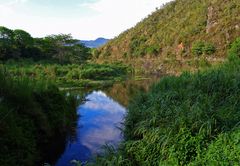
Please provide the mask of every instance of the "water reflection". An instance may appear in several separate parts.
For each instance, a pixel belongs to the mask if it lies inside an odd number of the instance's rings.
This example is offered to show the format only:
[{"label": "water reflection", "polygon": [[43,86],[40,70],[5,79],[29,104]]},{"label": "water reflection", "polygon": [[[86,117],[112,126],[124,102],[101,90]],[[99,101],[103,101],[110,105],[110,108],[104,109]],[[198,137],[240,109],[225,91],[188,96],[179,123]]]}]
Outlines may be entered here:
[{"label": "water reflection", "polygon": [[159,79],[158,77],[154,77],[150,79],[138,80],[140,81],[132,80],[128,80],[124,82],[116,83],[111,87],[105,90],[107,95],[109,96],[120,103],[122,105],[126,107],[127,107],[129,103],[139,92],[143,92],[148,91],[148,90],[153,83],[158,81]]},{"label": "water reflection", "polygon": [[121,131],[117,128],[123,120],[126,109],[101,91],[94,91],[86,97],[87,101],[78,108],[78,113],[80,117],[77,124],[76,135],[75,139],[70,138],[68,139],[65,151],[57,162],[55,166],[71,166],[70,161],[73,160],[87,161],[94,154],[100,152],[101,146],[107,143],[110,143],[116,146],[122,139]]}]

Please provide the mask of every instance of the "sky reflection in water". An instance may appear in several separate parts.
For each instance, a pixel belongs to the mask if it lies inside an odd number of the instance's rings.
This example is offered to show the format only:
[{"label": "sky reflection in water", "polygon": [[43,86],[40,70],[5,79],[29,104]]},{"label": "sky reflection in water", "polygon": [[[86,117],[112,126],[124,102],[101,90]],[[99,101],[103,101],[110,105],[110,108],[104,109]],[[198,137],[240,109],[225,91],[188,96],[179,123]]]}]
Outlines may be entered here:
[{"label": "sky reflection in water", "polygon": [[126,109],[115,101],[110,98],[104,93],[101,91],[94,91],[86,97],[87,101],[78,108],[78,113],[80,117],[77,124],[76,139],[72,140],[68,139],[65,151],[59,159],[56,164],[56,166],[71,166],[70,161],[75,159],[82,161],[86,161],[94,154],[100,152],[102,146],[108,143],[116,145],[122,140],[122,136],[121,131],[117,128],[123,120],[124,115],[126,111]]}]

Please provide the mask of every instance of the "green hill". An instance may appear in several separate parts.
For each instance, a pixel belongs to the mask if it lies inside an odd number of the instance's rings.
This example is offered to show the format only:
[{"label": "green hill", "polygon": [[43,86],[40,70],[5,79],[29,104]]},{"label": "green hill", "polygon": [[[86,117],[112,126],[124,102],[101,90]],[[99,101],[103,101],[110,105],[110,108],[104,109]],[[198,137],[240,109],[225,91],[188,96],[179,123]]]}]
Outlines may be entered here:
[{"label": "green hill", "polygon": [[120,61],[130,62],[145,71],[161,72],[159,71],[171,72],[172,69],[176,73],[176,68],[189,70],[203,66],[207,66],[216,62],[220,62],[224,60],[226,53],[226,51],[230,44],[236,37],[240,36],[240,5],[239,0],[199,0],[195,1],[191,0],[176,0],[163,6],[141,21],[135,27],[125,31],[117,37],[106,44],[95,52],[95,56],[98,61],[106,60],[111,61],[122,60]]}]

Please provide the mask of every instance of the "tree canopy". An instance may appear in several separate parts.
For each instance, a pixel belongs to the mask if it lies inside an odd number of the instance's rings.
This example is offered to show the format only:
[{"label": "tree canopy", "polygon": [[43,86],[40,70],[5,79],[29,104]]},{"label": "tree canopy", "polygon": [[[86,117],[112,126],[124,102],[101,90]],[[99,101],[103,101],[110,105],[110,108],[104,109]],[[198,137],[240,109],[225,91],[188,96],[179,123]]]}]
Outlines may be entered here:
[{"label": "tree canopy", "polygon": [[78,43],[78,40],[74,39],[70,34],[66,34],[50,35],[43,38],[33,38],[29,33],[25,31],[20,29],[12,30],[7,28],[3,26],[0,26],[0,60],[6,60],[14,58],[14,59],[25,58],[31,58],[34,60],[48,60],[55,61],[61,63],[81,63],[85,61],[90,58],[90,49]]}]

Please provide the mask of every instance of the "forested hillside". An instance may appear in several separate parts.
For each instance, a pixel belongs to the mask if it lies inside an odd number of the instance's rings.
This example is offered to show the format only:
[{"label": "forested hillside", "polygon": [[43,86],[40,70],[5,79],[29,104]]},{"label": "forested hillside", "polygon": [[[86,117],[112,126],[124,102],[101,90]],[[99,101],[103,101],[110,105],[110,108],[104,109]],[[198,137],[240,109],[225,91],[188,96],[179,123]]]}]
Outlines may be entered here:
[{"label": "forested hillside", "polygon": [[[139,63],[139,65],[147,70],[153,66],[155,70],[169,70],[174,67],[179,69],[184,68],[189,71],[188,66],[193,67],[201,67],[201,64],[211,64],[220,61],[222,61],[226,54],[226,51],[232,41],[240,35],[240,4],[238,0],[200,0],[196,1],[190,0],[175,0],[165,5],[158,9],[134,27],[124,32],[101,48],[95,53],[95,57],[99,60],[106,60],[106,58],[113,61],[118,60],[126,61],[126,59],[134,59],[134,63]],[[158,64],[156,61],[148,59],[159,59]],[[135,60],[143,58],[142,62],[137,61]],[[196,59],[201,59],[200,63],[196,62]],[[204,57],[204,61],[200,58]],[[127,61],[128,63],[133,61]]]}]

